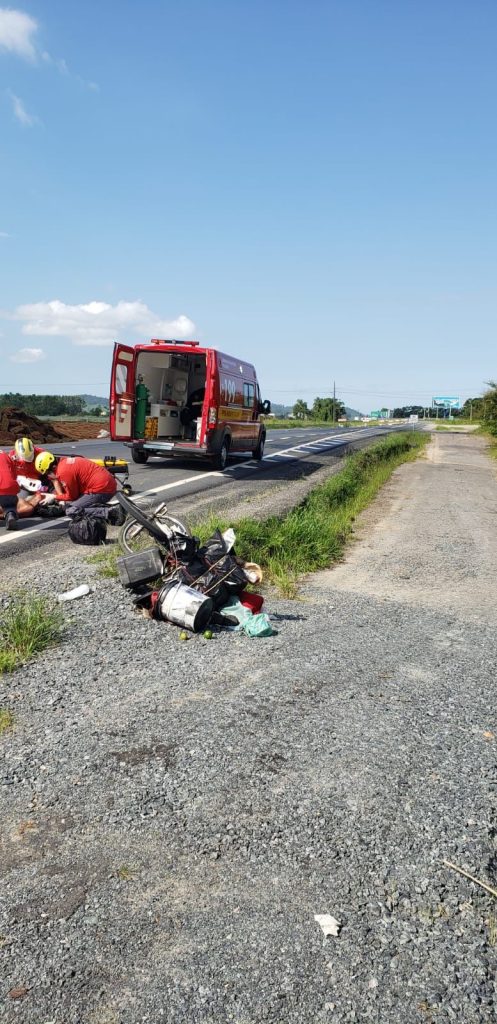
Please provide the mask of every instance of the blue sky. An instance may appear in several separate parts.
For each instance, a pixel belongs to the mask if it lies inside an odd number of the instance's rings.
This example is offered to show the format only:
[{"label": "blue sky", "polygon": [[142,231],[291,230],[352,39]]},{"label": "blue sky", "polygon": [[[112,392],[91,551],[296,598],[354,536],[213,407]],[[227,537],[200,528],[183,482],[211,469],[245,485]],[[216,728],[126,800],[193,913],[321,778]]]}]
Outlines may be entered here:
[{"label": "blue sky", "polygon": [[335,379],[340,398],[361,410],[445,394],[478,395],[488,378],[497,376],[495,335],[497,326],[496,85],[497,5],[491,0],[293,2],[289,0],[172,3],[159,0],[53,0],[0,6],[0,320],[2,360],[1,390],[107,393],[113,339],[138,343],[156,335],[190,336],[256,363],[264,397],[287,403],[330,393]]}]

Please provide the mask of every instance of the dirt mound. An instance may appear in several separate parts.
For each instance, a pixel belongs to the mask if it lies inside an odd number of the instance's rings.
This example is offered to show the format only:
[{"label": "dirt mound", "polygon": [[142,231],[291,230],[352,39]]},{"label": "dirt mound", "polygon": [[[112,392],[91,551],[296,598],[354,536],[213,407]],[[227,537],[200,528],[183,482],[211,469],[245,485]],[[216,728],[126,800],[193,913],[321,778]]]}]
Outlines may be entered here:
[{"label": "dirt mound", "polygon": [[109,421],[102,417],[102,420],[98,422],[72,421],[58,421],[52,426],[56,426],[61,431],[63,431],[66,437],[72,440],[85,440],[98,438],[101,431],[104,430],[109,431]]},{"label": "dirt mound", "polygon": [[68,435],[56,429],[51,423],[39,419],[13,407],[0,408],[0,444],[5,445],[13,443],[19,438],[25,436],[30,438],[36,443],[45,443],[69,440]]}]

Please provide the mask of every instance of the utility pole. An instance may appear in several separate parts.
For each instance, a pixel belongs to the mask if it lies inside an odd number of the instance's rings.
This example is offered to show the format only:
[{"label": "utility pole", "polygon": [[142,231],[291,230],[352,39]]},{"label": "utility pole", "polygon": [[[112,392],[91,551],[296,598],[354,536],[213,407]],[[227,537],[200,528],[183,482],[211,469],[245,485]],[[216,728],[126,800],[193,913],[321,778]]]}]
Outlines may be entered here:
[{"label": "utility pole", "polygon": [[470,421],[472,421],[472,400],[470,400]]},{"label": "utility pole", "polygon": [[334,379],[333,386],[333,417],[332,421],[334,425],[335,422],[335,410],[336,394],[335,381]]}]

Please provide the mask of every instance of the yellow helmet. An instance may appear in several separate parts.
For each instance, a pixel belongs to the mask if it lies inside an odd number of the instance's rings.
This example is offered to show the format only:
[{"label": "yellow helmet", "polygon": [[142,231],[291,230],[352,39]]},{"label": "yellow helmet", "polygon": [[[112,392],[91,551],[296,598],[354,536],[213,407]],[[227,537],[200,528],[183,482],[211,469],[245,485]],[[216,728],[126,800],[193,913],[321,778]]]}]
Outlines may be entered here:
[{"label": "yellow helmet", "polygon": [[47,451],[43,451],[35,458],[35,467],[37,472],[42,476],[49,472],[56,460],[56,456]]},{"label": "yellow helmet", "polygon": [[20,460],[28,462],[32,462],[35,456],[34,445],[30,438],[26,437],[22,437],[15,442],[14,448],[16,457]]}]

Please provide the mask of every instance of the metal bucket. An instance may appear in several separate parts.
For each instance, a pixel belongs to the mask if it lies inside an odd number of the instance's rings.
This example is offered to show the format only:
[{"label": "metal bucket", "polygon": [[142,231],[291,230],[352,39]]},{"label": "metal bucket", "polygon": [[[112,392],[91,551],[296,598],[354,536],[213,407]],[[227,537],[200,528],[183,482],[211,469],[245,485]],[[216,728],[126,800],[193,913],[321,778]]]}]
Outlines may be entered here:
[{"label": "metal bucket", "polygon": [[211,617],[214,607],[213,600],[198,591],[179,582],[166,583],[159,593],[155,614],[160,618],[195,632],[200,632],[205,628]]}]

